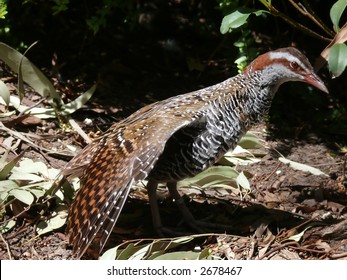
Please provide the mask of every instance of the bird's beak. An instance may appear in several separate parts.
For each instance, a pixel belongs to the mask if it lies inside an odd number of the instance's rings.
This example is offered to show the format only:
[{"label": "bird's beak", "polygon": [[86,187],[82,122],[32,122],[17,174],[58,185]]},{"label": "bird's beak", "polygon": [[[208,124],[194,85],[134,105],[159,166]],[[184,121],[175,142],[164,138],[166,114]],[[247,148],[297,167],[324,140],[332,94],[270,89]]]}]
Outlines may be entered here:
[{"label": "bird's beak", "polygon": [[304,81],[313,86],[323,91],[324,92],[329,93],[329,92],[323,81],[314,73],[312,73],[310,74],[305,76]]}]

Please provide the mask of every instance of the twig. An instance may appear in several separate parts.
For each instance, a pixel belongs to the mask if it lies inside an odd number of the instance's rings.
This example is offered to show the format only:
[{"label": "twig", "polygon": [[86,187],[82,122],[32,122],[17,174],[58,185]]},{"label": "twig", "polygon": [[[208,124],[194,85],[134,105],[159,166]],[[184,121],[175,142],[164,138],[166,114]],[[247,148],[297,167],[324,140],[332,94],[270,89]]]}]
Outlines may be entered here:
[{"label": "twig", "polygon": [[261,260],[265,258],[266,257],[267,257],[273,253],[282,249],[289,246],[294,245],[298,247],[299,247],[299,243],[296,241],[290,241],[292,242],[288,242],[280,245],[272,249],[263,255],[264,256],[259,257],[259,260]]},{"label": "twig", "polygon": [[38,149],[46,150],[47,151],[51,151],[49,150],[44,148],[37,145],[25,137],[20,133],[12,130],[4,126],[2,122],[0,122],[0,130],[2,130],[18,138],[34,147]]},{"label": "twig", "polygon": [[321,35],[311,30],[305,26],[295,21],[285,14],[276,9],[272,4],[268,5],[261,1],[263,4],[270,12],[272,14],[275,16],[279,16],[280,17],[285,21],[294,27],[302,31],[315,38],[329,42],[331,41],[331,39]]},{"label": "twig", "polygon": [[307,7],[306,7],[301,4],[303,7],[303,8],[299,5],[293,0],[289,0],[290,3],[302,14],[310,19],[317,25],[325,32],[330,36],[333,37],[335,36],[335,33],[328,28],[320,19],[320,18],[316,16],[312,9],[310,7],[306,0],[304,2]]},{"label": "twig", "polygon": [[311,249],[303,247],[296,247],[290,246],[288,247],[298,251],[305,251],[307,252],[320,254],[327,255],[328,253],[327,251],[323,250]]},{"label": "twig", "polygon": [[281,165],[283,163],[280,162],[279,161],[277,165],[274,169],[263,181],[268,181],[272,175],[276,172]]},{"label": "twig", "polygon": [[0,130],[2,130],[19,139],[25,142],[29,145],[35,149],[42,151],[44,151],[50,154],[55,154],[65,156],[70,156],[72,155],[67,155],[63,153],[61,153],[41,147],[30,140],[26,137],[20,133],[16,131],[14,131],[8,128],[0,121]]},{"label": "twig", "polygon": [[1,233],[0,232],[0,236],[2,240],[6,247],[9,258],[9,260],[12,260],[11,251],[8,243],[5,239]]},{"label": "twig", "polygon": [[15,231],[17,232],[14,232],[7,236],[7,239],[11,239],[26,231],[27,229],[26,224],[24,223]]},{"label": "twig", "polygon": [[23,115],[27,112],[40,104],[47,99],[45,98],[40,99],[38,102],[37,102],[31,106],[27,108],[18,114],[18,118],[19,117]]},{"label": "twig", "polygon": [[[0,225],[4,224],[10,221],[15,219],[21,215],[29,210],[30,210],[31,206],[27,206],[29,207],[24,207],[24,210],[19,213],[16,215],[4,221],[0,222]],[[17,199],[15,199],[11,200],[11,201],[6,204],[8,205],[12,203],[12,202],[16,200]]]},{"label": "twig", "polygon": [[290,230],[297,229],[298,229],[303,226],[310,223],[311,222],[316,222],[315,219],[316,218],[311,218],[307,220],[302,222],[302,223],[290,229]]},{"label": "twig", "polygon": [[18,154],[16,153],[15,148],[19,145],[20,141],[19,139],[18,139],[16,144],[13,146],[9,147],[6,145],[2,143],[0,143],[0,147],[4,148],[6,150],[11,152],[15,155],[17,156]]},{"label": "twig", "polygon": [[73,129],[84,139],[87,144],[91,143],[92,141],[88,136],[81,128],[73,119],[70,119],[69,122]]},{"label": "twig", "polygon": [[316,19],[324,28],[324,29],[328,30],[331,36],[334,37],[336,35],[335,32],[330,29],[321,19],[321,18],[316,16],[314,11],[311,7],[308,1],[307,0],[303,0],[304,4],[305,4],[306,8],[309,12],[309,13],[313,15]]},{"label": "twig", "polygon": [[347,257],[347,252],[343,252],[345,253],[334,254],[329,256],[330,258],[335,259],[339,259]]},{"label": "twig", "polygon": [[344,182],[346,178],[346,170],[347,156],[347,152],[344,157],[344,160],[342,168],[342,174],[341,181]]},{"label": "twig", "polygon": [[[335,259],[341,258],[347,256],[347,252],[343,252],[345,253],[330,254],[329,257]],[[344,246],[347,242],[347,240],[343,240],[343,241],[335,246],[329,251],[331,252],[337,250],[337,248]]]}]

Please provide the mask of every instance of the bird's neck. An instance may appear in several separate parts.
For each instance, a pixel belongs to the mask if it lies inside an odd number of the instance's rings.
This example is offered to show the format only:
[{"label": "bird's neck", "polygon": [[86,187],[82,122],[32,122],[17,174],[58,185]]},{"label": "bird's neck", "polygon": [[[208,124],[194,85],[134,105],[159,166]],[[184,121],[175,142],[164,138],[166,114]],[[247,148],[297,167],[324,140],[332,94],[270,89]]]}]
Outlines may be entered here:
[{"label": "bird's neck", "polygon": [[[238,100],[238,105],[240,112],[244,114],[247,121],[246,125],[247,129],[252,125],[256,123],[261,122],[268,112],[275,94],[281,83],[274,83],[266,78],[262,73],[258,72],[254,72],[253,75],[242,75],[242,74],[238,76],[238,83],[243,85],[238,96],[236,96]],[[233,100],[236,98],[232,95],[229,99]]]}]

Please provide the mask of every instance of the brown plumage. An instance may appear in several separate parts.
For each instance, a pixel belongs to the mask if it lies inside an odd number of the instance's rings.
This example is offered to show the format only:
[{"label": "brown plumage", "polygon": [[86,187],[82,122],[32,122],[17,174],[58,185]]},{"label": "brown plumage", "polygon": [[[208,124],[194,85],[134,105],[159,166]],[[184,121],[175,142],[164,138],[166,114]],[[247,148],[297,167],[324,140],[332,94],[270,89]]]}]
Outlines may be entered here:
[{"label": "brown plumage", "polygon": [[[63,171],[64,175],[81,176],[82,187],[76,196],[69,213],[67,229],[77,257],[83,254],[97,234],[100,236],[100,250],[103,248],[120,214],[131,187],[138,180],[148,179],[150,201],[153,202],[153,194],[159,181],[168,183],[169,189],[177,198],[176,183],[180,180],[197,174],[212,165],[222,157],[229,149],[233,149],[252,124],[260,122],[267,113],[274,95],[280,85],[287,81],[303,81],[327,92],[326,87],[313,70],[306,57],[294,48],[284,48],[261,55],[249,65],[243,73],[218,84],[193,92],[173,97],[144,107],[127,118],[115,124],[102,136],[84,148],[82,152],[70,161]],[[155,226],[162,227],[156,206],[151,203]],[[184,214],[187,210],[180,208]]]}]

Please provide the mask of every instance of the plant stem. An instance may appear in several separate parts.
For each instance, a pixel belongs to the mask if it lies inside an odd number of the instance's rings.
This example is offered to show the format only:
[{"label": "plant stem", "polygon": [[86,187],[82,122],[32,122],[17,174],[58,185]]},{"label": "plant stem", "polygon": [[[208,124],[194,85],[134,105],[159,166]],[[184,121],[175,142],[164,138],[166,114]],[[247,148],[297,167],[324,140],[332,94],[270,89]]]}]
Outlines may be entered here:
[{"label": "plant stem", "polygon": [[285,14],[276,9],[275,7],[265,0],[259,0],[270,12],[272,14],[275,16],[281,17],[282,19],[294,27],[307,34],[315,38],[329,42],[332,40],[311,30],[305,26],[295,21]]},{"label": "plant stem", "polygon": [[307,1],[308,0],[303,0],[304,4],[305,5],[300,4],[302,5],[297,4],[294,0],[289,0],[290,3],[302,14],[310,19],[317,25],[325,32],[330,36],[333,37],[335,36],[335,33],[325,25],[323,21],[318,17],[317,17],[315,13]]}]

